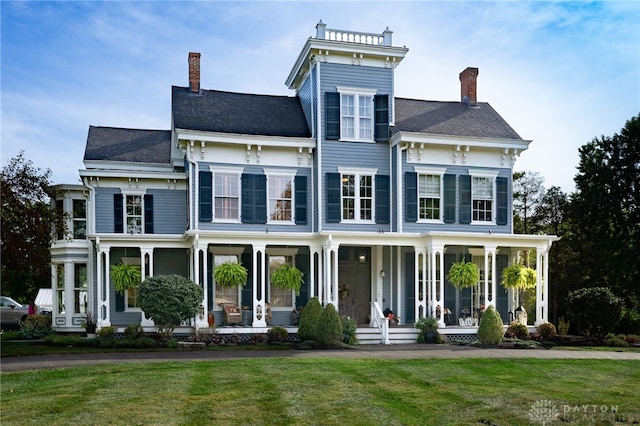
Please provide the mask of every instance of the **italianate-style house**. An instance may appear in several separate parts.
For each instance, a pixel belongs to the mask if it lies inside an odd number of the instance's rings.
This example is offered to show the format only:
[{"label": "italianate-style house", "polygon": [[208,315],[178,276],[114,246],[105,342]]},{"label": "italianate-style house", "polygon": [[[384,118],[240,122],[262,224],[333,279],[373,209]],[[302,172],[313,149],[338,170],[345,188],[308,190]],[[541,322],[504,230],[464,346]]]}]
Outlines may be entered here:
[{"label": "italianate-style house", "polygon": [[[285,81],[293,96],[236,93],[200,87],[200,53],[188,54],[188,84],[171,87],[171,130],[147,130],[89,126],[80,185],[60,185],[63,195],[54,201],[57,208],[68,212],[71,235],[60,234],[52,246],[53,325],[61,331],[81,331],[85,311],[93,312],[101,326],[154,325],[138,307],[136,287],[119,294],[114,291],[110,267],[121,262],[140,266],[143,277],[165,274],[183,274],[205,290],[200,314],[182,328],[187,332],[208,327],[211,313],[217,326],[226,324],[223,306],[236,306],[242,313],[240,327],[232,327],[235,333],[264,331],[269,325],[295,326],[296,313],[312,296],[357,320],[360,328],[377,330],[377,339],[390,342],[386,312],[393,311],[400,325],[411,325],[421,316],[437,316],[444,333],[463,334],[477,322],[468,320],[481,308],[492,304],[508,323],[519,304],[516,292],[501,285],[501,270],[532,252],[536,273],[535,312],[529,312],[529,324],[544,322],[548,315],[548,254],[555,236],[514,234],[512,223],[512,174],[515,161],[532,141],[522,139],[488,103],[477,100],[478,68],[468,68],[460,72],[461,98],[446,102],[395,97],[394,75],[409,50],[392,44],[392,31],[375,34],[328,29],[320,20],[314,37],[307,38]],[[477,286],[457,288],[447,280],[449,267],[460,259],[477,264],[481,275]],[[213,269],[224,262],[239,262],[249,270],[245,286],[216,286]],[[304,274],[300,292],[270,285],[273,271],[285,263],[296,267]]]}]

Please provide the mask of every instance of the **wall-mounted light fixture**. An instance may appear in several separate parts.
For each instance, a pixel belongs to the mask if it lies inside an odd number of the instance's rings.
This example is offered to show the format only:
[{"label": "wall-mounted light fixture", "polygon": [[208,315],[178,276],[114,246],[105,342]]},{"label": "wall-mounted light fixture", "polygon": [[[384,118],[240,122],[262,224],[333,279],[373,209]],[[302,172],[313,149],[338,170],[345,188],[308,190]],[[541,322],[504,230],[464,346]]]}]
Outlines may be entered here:
[{"label": "wall-mounted light fixture", "polygon": [[386,275],[384,270],[381,270],[380,272],[380,276],[381,278],[385,278]]},{"label": "wall-mounted light fixture", "polygon": [[358,260],[362,263],[366,262],[366,256],[363,252],[361,255],[360,253]]}]

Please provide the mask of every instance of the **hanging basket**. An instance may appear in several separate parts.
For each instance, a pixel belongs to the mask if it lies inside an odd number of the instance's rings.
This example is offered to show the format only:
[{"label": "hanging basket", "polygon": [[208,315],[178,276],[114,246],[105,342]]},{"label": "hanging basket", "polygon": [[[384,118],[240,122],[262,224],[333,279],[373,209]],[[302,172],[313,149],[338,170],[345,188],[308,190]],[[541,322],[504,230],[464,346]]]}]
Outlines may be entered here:
[{"label": "hanging basket", "polygon": [[462,260],[458,262],[454,262],[451,266],[447,278],[450,283],[457,287],[462,288],[472,287],[478,284],[480,278],[478,266],[475,263]]},{"label": "hanging basket", "polygon": [[289,265],[285,264],[277,269],[271,276],[271,284],[276,287],[290,289],[295,291],[297,295],[299,295],[302,282],[303,282],[303,273],[298,269]]},{"label": "hanging basket", "polygon": [[503,270],[502,273],[501,283],[505,288],[526,289],[536,288],[536,272],[531,268],[516,263],[511,265]]},{"label": "hanging basket", "polygon": [[119,264],[112,265],[110,269],[113,286],[116,292],[120,294],[124,294],[126,290],[139,286],[141,282],[141,270],[140,266],[124,263],[117,263]]},{"label": "hanging basket", "polygon": [[227,287],[244,286],[247,281],[248,273],[247,269],[240,264],[235,262],[227,262],[222,264],[221,264],[214,268],[214,276],[216,284],[223,287]]}]

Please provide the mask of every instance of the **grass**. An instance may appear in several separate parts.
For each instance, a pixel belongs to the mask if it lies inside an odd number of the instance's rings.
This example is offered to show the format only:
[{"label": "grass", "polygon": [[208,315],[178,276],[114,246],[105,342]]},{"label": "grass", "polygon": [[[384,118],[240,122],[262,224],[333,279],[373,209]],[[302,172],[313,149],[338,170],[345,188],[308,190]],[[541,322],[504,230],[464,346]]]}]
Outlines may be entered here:
[{"label": "grass", "polygon": [[[640,372],[637,361],[505,359],[431,359],[409,360],[338,359],[319,357],[315,358],[254,358],[250,359],[136,364],[126,363],[64,369],[1,373],[2,425],[41,424],[64,424],[217,425],[235,424],[250,425],[375,425],[538,425],[528,417],[534,404],[541,400],[549,400],[557,407],[560,418],[575,424],[613,424],[618,420],[640,419],[640,387]],[[602,418],[602,413],[587,413],[575,422],[575,413],[564,413],[563,406],[576,407],[585,405],[616,406],[618,419]]]}]

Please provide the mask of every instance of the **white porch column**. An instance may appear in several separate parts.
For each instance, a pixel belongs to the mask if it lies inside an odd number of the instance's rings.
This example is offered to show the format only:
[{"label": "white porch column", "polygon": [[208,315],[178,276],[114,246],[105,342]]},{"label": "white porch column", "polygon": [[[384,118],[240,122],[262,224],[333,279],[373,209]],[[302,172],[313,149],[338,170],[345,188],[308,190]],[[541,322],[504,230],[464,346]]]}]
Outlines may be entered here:
[{"label": "white porch column", "polygon": [[[431,278],[433,289],[433,305],[434,309],[433,314],[438,320],[439,326],[444,328],[446,325],[444,321],[444,283],[445,285],[444,279],[445,275],[444,268],[444,245],[430,245],[428,248],[430,256],[431,270]],[[437,311],[438,305],[440,307],[439,316]],[[438,288],[439,292],[435,292],[436,288]],[[439,266],[439,276],[438,273],[438,264]]]},{"label": "white porch column", "polygon": [[102,321],[97,321],[97,327],[100,328],[103,326],[110,326],[110,288],[110,251],[108,248],[104,253],[104,284],[100,287],[103,292],[102,298],[98,304],[98,309],[100,312],[99,316],[101,317]]},{"label": "white porch column", "polygon": [[308,281],[309,291],[309,298],[312,298],[316,296],[315,291],[316,282],[315,278],[316,266],[316,254],[319,252],[315,249],[310,247],[309,273]]},{"label": "white porch column", "polygon": [[[148,277],[153,277],[153,248],[150,249],[141,249],[141,275],[143,281]],[[141,327],[151,327],[155,326],[154,322],[146,317],[145,311],[141,311]],[[148,257],[148,271],[147,268],[147,255]]]},{"label": "white porch column", "polygon": [[[265,277],[265,262],[266,258],[265,254],[266,246],[252,245],[252,252],[253,272],[252,276],[253,304],[253,321],[252,325],[255,327],[266,327],[266,311],[265,298],[266,294]],[[258,285],[260,285],[260,298],[258,298]],[[260,264],[258,269],[258,259]]]},{"label": "white porch column", "polygon": [[[497,288],[496,283],[496,246],[485,246],[484,249],[484,279],[485,308],[492,306],[496,307],[495,301]],[[489,282],[491,282],[491,291],[489,292]],[[489,258],[491,258],[491,264],[489,264]],[[489,276],[489,270],[491,273]],[[489,298],[489,294],[492,296]]]},{"label": "white porch column", "polygon": [[547,321],[548,297],[547,299],[548,289],[548,258],[547,253],[538,248],[536,251],[536,318],[535,325],[539,325]]},{"label": "white porch column", "polygon": [[[426,270],[425,266],[426,262],[426,256],[424,248],[420,247],[414,247],[415,259],[414,277],[415,287],[414,291],[415,303],[415,320],[418,320],[419,318],[428,316],[427,306],[426,275]],[[423,270],[422,280],[420,280],[420,269]],[[418,297],[422,293],[422,298]]]}]

